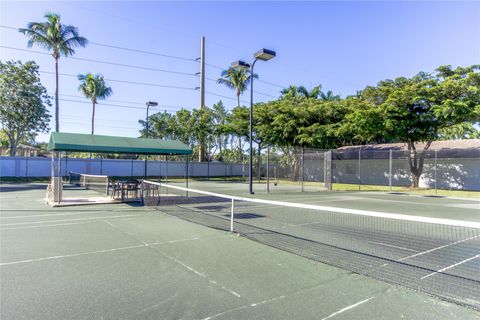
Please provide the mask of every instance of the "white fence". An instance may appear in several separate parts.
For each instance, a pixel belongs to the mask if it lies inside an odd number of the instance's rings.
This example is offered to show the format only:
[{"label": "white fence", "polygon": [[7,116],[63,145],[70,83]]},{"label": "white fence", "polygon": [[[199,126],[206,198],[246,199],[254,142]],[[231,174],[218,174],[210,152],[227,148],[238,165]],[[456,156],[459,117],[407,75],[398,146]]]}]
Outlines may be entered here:
[{"label": "white fence", "polygon": [[[61,167],[62,175],[67,176],[69,171],[91,174],[125,177],[130,176],[144,176],[145,161],[141,160],[109,159],[93,159],[63,158],[61,162]],[[51,159],[42,157],[0,157],[0,177],[17,177],[21,178],[38,177],[49,177],[51,170]],[[199,163],[190,161],[188,171],[190,177],[221,177],[242,176],[244,169],[241,164],[230,164],[219,162]],[[147,165],[147,175],[151,176],[184,177],[186,172],[186,163],[173,161],[160,161],[148,160]]]}]

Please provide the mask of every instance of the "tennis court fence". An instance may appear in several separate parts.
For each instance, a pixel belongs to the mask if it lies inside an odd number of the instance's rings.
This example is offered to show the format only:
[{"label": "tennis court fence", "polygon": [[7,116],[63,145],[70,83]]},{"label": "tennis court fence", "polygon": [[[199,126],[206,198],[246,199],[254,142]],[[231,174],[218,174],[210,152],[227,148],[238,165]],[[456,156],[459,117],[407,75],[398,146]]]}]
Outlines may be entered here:
[{"label": "tennis court fence", "polygon": [[241,197],[226,195],[145,180],[142,184],[143,200],[145,205],[186,220],[217,229],[234,232],[261,243],[311,259],[379,280],[416,290],[439,297],[443,299],[480,310],[480,223],[472,222],[376,212]]},{"label": "tennis court fence", "polygon": [[415,155],[411,151],[401,150],[386,150],[355,148],[350,149],[326,150],[302,148],[290,148],[286,149],[272,148],[265,148],[260,156],[254,157],[254,179],[264,183],[270,192],[277,190],[286,191],[275,186],[288,184],[291,190],[304,191],[336,188],[336,185],[351,185],[351,190],[371,190],[371,185],[383,191],[394,191],[396,187],[411,187],[416,177],[412,172],[419,172],[418,187],[431,190],[434,195],[438,189],[453,190],[467,190],[480,191],[480,149],[449,149],[418,151]]},{"label": "tennis court fence", "polygon": [[[259,182],[270,192],[302,191],[329,189],[348,184],[352,190],[371,190],[372,185],[380,191],[393,191],[398,187],[411,187],[414,178],[409,163],[411,163],[411,152],[402,150],[352,149],[325,150],[301,148],[272,148],[263,148],[260,155],[255,155],[253,170],[254,181]],[[438,190],[469,190],[480,191],[480,147],[470,149],[452,149],[430,150],[417,153],[417,164],[422,162],[418,184],[420,188],[432,190],[432,195]],[[149,160],[146,164],[148,177],[161,177],[165,182],[170,178],[187,178],[211,179],[247,179],[248,173],[247,156],[242,163],[229,163],[216,161],[202,162],[190,162],[187,170],[185,162],[166,158]],[[111,177],[144,177],[146,163],[142,160],[126,159],[105,159],[99,158],[85,159],[64,157],[61,164],[62,175],[67,177],[69,171],[80,172],[93,175],[107,175]],[[13,177],[25,179],[50,176],[51,164],[49,158],[2,157],[0,174],[2,178]]]}]

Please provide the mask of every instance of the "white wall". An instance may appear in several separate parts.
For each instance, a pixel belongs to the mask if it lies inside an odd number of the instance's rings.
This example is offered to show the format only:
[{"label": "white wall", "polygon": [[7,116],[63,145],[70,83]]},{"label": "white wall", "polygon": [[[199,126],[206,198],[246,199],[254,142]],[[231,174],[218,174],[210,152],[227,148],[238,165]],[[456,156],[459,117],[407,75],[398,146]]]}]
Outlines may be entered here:
[{"label": "white wall", "polygon": [[[63,158],[61,162],[61,170],[63,175],[67,176],[69,171],[92,174],[114,176],[144,176],[144,160],[106,159],[91,159]],[[0,177],[49,177],[51,168],[51,159],[40,157],[0,157]],[[189,165],[189,176],[194,177],[205,177],[242,176],[242,164],[225,164],[220,162],[206,163],[201,163],[191,162]],[[186,162],[164,161],[157,161],[149,160],[147,163],[147,172],[149,176],[160,176],[181,177],[185,176],[186,166]]]}]

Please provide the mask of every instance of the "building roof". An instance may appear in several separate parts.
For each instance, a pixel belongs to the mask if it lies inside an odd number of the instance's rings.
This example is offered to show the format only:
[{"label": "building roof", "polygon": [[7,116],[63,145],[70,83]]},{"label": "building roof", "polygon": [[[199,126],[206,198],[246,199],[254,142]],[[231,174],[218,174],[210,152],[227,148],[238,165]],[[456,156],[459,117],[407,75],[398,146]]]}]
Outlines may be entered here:
[{"label": "building roof", "polygon": [[40,150],[40,149],[35,147],[23,144],[19,144],[17,147],[17,149],[33,150]]},{"label": "building roof", "polygon": [[[429,149],[430,150],[455,149],[480,149],[480,139],[467,139],[463,140],[455,140],[433,141]],[[360,149],[365,150],[408,150],[408,146],[407,143],[388,143],[386,144],[373,144],[369,145],[347,146],[341,147],[336,150],[340,150],[338,151],[356,150]],[[420,142],[415,144],[416,150],[423,150],[426,143]]]},{"label": "building roof", "polygon": [[51,134],[48,146],[49,151],[89,152],[102,153],[137,154],[159,155],[162,154],[176,155],[181,154],[192,154],[192,150],[185,144],[177,140],[170,140],[150,139],[96,135],[72,133],[56,132]]}]

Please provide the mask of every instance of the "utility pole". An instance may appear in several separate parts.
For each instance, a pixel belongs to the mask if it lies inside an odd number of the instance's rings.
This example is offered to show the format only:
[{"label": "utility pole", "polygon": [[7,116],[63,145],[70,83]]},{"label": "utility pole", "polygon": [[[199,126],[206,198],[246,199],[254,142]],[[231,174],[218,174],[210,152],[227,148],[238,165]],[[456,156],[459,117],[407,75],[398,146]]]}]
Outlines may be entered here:
[{"label": "utility pole", "polygon": [[[202,116],[204,110],[205,104],[205,38],[203,35],[201,38],[201,46],[200,69],[200,104],[201,114]],[[203,162],[205,159],[205,133],[202,133],[200,144],[199,158],[199,162]],[[203,121],[203,118],[201,118],[200,121]]]}]

